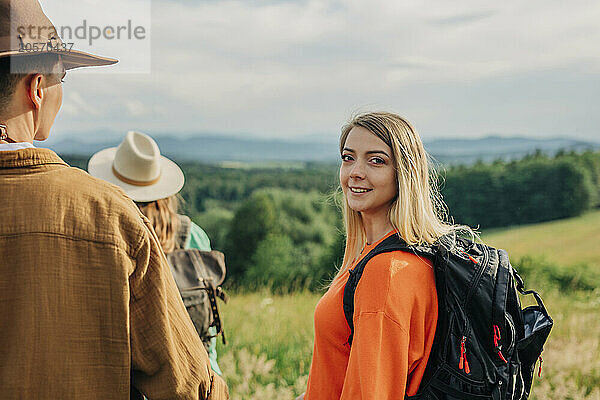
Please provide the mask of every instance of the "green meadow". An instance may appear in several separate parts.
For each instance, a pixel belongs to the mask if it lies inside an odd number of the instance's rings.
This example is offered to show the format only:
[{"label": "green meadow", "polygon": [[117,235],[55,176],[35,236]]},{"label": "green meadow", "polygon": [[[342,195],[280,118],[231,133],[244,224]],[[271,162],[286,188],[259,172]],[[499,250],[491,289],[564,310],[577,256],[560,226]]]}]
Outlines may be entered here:
[{"label": "green meadow", "polygon": [[592,211],[573,218],[546,222],[507,229],[500,229],[482,233],[483,240],[490,245],[506,249],[513,260],[528,255],[544,256],[547,260],[566,266],[583,263],[593,265],[600,270],[600,211]]},{"label": "green meadow", "polygon": [[[512,261],[518,269],[522,266],[526,285],[535,287],[541,294],[556,324],[545,347],[542,378],[535,377],[531,399],[600,400],[600,291],[599,287],[600,253],[597,243],[600,233],[600,211],[593,211],[576,218],[486,232],[481,235],[485,242],[508,250]],[[277,295],[264,291],[231,293],[230,302],[222,307],[228,345],[218,344],[219,361],[229,385],[232,399],[293,399],[305,390],[310,366],[313,336],[313,310],[321,294],[304,291],[286,295]]]}]

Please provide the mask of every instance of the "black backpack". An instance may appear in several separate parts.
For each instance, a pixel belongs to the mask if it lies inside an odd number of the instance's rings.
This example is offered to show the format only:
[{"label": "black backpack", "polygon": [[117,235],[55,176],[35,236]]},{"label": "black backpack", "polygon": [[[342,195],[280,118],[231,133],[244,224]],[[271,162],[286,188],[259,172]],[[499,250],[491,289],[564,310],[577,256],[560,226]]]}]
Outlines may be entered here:
[{"label": "black backpack", "polygon": [[[417,394],[404,399],[433,400],[520,400],[528,398],[533,378],[535,364],[539,357],[541,370],[541,353],[553,324],[537,292],[524,290],[523,281],[510,264],[507,252],[451,235],[444,236],[432,246],[409,246],[396,233],[384,240],[366,255],[352,270],[344,290],[343,307],[351,332],[348,342],[352,344],[353,333],[354,293],[368,261],[377,254],[401,250],[431,259],[434,267],[438,302],[438,318],[432,350]],[[518,294],[532,294],[538,304],[522,309]]]}]

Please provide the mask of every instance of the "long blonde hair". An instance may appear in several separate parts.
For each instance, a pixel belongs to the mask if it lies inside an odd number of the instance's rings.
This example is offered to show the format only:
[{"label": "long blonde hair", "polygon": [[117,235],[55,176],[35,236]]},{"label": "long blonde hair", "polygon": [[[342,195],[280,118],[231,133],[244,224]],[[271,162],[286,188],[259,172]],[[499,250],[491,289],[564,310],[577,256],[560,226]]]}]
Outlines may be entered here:
[{"label": "long blonde hair", "polygon": [[176,248],[176,234],[179,228],[179,219],[177,216],[179,202],[177,197],[174,195],[169,197],[146,203],[136,203],[143,214],[149,219],[153,226],[164,252],[168,253],[172,251]]},{"label": "long blonde hair", "polygon": [[[375,135],[392,149],[392,156],[397,178],[398,194],[389,210],[389,220],[404,241],[411,245],[433,244],[439,237],[457,231],[467,231],[473,233],[470,228],[446,222],[448,217],[447,209],[438,191],[435,171],[430,166],[430,159],[417,132],[408,121],[395,114],[387,112],[371,112],[356,116],[342,128],[340,139],[340,153],[342,153],[348,135],[353,127],[363,127]],[[342,201],[343,215],[346,234],[346,243],[343,261],[338,275],[344,272],[356,259],[366,244],[366,234],[360,213],[351,209],[345,197]]]}]

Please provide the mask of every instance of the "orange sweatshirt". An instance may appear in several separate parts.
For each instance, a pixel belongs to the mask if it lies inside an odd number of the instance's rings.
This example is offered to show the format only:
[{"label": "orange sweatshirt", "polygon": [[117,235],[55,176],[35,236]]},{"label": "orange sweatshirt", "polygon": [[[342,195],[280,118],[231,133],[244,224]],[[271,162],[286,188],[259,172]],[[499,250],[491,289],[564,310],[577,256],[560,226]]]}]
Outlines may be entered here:
[{"label": "orange sweatshirt", "polygon": [[[315,334],[313,357],[305,400],[368,400],[403,399],[405,394],[412,395],[417,392],[433,342],[437,319],[437,298],[433,269],[430,261],[406,252],[397,251],[378,255],[368,262],[355,294],[354,324],[355,330],[352,347],[347,344],[350,331],[343,312],[343,291],[349,275],[347,271],[335,280],[316,306],[314,318]],[[397,232],[393,231],[380,240],[365,247],[360,256],[359,260],[384,239]]]}]

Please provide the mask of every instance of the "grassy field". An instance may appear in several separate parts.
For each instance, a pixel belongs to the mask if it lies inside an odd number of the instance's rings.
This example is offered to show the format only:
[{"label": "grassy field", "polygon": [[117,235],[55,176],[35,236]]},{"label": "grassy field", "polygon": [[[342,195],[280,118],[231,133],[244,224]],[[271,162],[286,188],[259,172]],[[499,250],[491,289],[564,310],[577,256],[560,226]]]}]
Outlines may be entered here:
[{"label": "grassy field", "polygon": [[[305,390],[311,359],[313,335],[313,310],[321,295],[305,292],[282,296],[273,295],[267,292],[233,294],[229,303],[222,308],[228,342],[226,346],[218,345],[220,363],[230,387],[232,399],[267,400],[293,399]],[[600,400],[600,287],[593,291],[566,293],[553,288],[537,288],[541,293],[548,309],[555,321],[555,325],[545,349],[542,378],[535,378],[531,400]],[[600,252],[596,243],[600,235],[600,212],[592,212],[580,218],[483,233],[484,241],[508,249],[513,259],[528,255],[542,255],[567,269],[570,264],[586,263],[600,269]]]},{"label": "grassy field", "polygon": [[264,292],[233,295],[227,305],[223,307],[224,321],[228,342],[226,346],[218,343],[219,364],[224,372],[229,385],[232,399],[256,400],[283,399],[293,399],[305,390],[311,360],[313,336],[313,310],[320,296],[313,293],[305,292],[282,296]]},{"label": "grassy field", "polygon": [[483,232],[482,239],[487,243],[495,247],[506,249],[513,260],[526,255],[535,255],[544,256],[550,261],[566,266],[581,263],[587,263],[600,269],[600,209],[575,218],[573,218],[511,228]]}]

